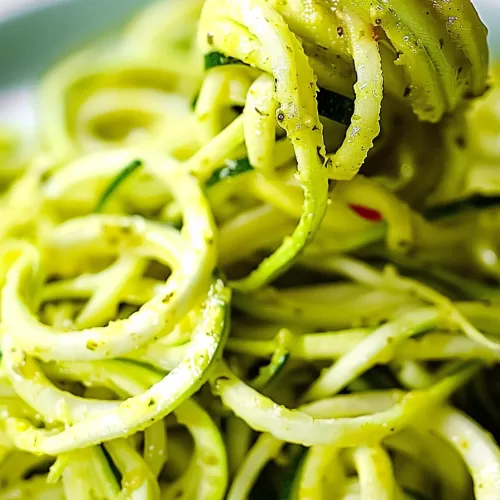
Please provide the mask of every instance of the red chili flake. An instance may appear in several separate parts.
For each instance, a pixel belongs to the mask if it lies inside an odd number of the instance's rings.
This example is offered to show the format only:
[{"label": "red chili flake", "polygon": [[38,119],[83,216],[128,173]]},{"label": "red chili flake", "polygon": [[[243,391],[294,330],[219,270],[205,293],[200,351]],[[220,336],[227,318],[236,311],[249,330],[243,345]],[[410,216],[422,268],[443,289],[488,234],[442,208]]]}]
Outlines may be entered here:
[{"label": "red chili flake", "polygon": [[376,210],[361,205],[351,204],[350,203],[349,207],[361,217],[365,219],[373,222],[377,222],[382,220],[382,215]]}]

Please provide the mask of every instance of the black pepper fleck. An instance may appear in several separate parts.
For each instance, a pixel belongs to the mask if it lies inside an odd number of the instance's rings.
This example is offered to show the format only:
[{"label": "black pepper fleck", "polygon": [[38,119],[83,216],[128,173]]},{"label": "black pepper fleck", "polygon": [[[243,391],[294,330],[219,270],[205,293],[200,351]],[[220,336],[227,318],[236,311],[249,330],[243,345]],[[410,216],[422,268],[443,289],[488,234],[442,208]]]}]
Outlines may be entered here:
[{"label": "black pepper fleck", "polygon": [[398,242],[398,247],[401,249],[406,249],[410,247],[411,246],[411,242],[407,240],[401,240],[399,241]]},{"label": "black pepper fleck", "polygon": [[321,151],[321,147],[319,145],[317,148],[317,155],[322,165],[326,164],[325,163],[325,158]]}]

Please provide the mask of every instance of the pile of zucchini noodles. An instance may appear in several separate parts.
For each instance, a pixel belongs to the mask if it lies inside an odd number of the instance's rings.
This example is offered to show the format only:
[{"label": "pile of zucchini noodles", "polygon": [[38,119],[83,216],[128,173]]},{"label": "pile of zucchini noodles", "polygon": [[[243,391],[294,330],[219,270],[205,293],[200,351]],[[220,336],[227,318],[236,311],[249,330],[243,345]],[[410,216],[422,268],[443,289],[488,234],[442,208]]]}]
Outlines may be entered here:
[{"label": "pile of zucchini noodles", "polygon": [[486,91],[489,81],[486,31],[469,0],[205,0],[173,0],[153,5],[115,36],[106,37],[56,65],[42,82],[39,132],[35,146],[6,128],[1,134],[0,269],[1,368],[0,373],[0,499],[198,499],[369,500],[396,499],[499,500],[500,492],[499,410],[494,365],[500,358],[500,152],[500,90]]}]

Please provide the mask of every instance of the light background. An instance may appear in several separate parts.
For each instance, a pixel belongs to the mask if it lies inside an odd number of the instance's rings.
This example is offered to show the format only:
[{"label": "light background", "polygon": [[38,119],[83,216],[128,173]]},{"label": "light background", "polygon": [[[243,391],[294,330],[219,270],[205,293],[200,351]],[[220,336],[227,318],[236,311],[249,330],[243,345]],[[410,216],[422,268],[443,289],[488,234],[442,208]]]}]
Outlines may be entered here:
[{"label": "light background", "polygon": [[[54,2],[59,0],[0,0],[0,16],[4,16],[27,7],[39,4],[48,3]],[[482,5],[494,6],[500,9],[500,0],[473,0],[473,3],[480,9]],[[119,0],[102,0],[103,2],[108,1],[121,1]]]}]

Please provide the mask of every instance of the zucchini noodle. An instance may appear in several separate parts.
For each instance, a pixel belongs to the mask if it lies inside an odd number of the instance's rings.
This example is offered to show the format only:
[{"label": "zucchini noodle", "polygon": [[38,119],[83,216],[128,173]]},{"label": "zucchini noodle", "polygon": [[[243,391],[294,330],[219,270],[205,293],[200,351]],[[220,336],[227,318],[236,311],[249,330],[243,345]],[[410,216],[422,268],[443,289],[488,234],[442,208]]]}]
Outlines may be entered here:
[{"label": "zucchini noodle", "polygon": [[242,500],[258,498],[292,500],[500,500],[500,460],[496,372],[500,357],[500,189],[498,141],[500,130],[498,70],[490,78],[486,30],[469,0],[163,0],[144,10],[117,34],[89,45],[55,65],[41,81],[37,144],[0,124],[0,500],[35,498],[42,500]]}]

